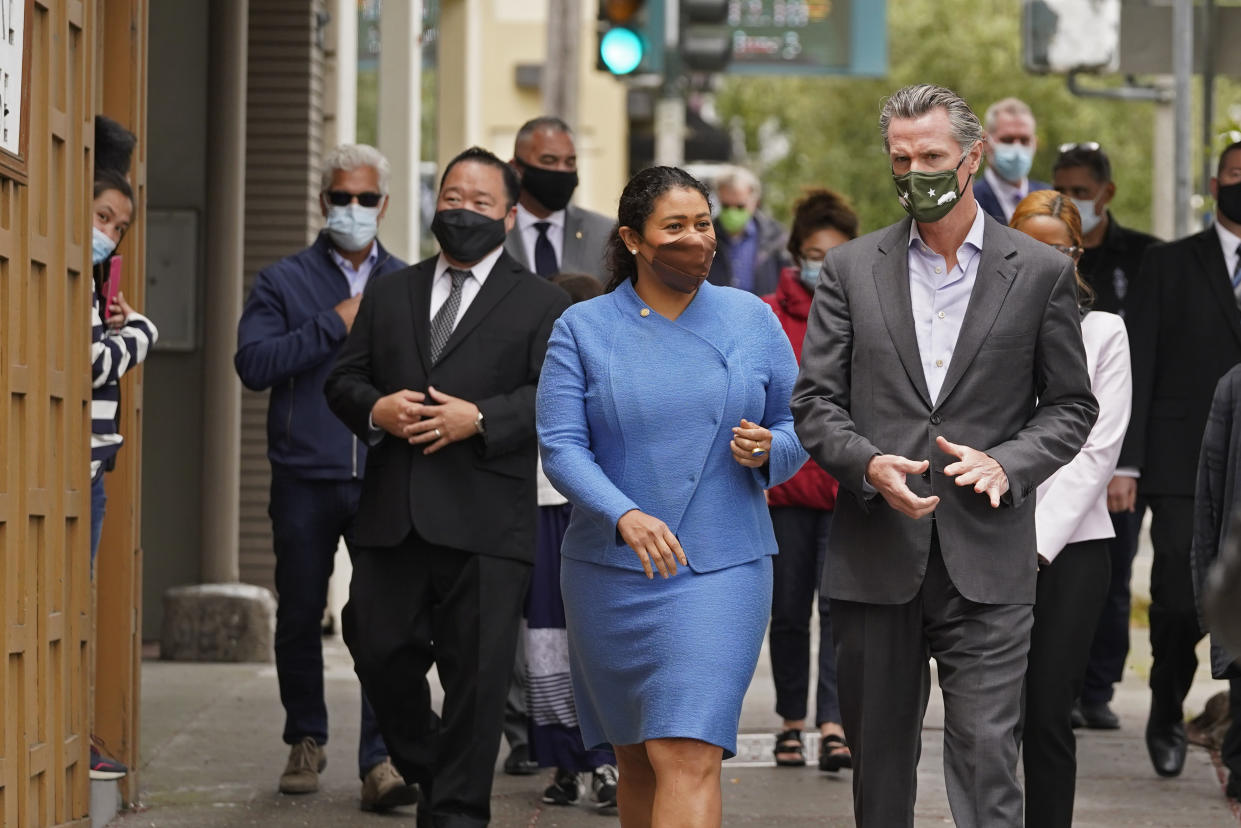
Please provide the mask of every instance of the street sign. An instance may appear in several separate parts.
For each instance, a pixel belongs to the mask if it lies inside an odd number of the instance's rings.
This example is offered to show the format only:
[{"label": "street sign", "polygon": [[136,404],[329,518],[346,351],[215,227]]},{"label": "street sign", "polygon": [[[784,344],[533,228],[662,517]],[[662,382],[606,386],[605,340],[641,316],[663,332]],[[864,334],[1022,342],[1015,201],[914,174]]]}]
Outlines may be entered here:
[{"label": "street sign", "polygon": [[886,74],[886,0],[730,0],[728,21],[733,37],[733,51],[727,74],[768,75],[775,74],[880,76]]}]

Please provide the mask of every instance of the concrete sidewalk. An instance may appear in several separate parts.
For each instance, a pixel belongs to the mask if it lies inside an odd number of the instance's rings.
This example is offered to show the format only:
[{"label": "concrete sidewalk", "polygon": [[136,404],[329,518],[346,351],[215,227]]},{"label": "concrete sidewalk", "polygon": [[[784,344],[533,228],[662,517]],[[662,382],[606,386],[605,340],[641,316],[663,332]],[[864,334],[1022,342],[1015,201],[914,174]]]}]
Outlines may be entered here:
[{"label": "concrete sidewalk", "polygon": [[[333,730],[320,794],[286,798],[275,791],[288,751],[279,739],[283,721],[274,667],[267,665],[195,664],[148,661],[143,666],[142,790],[139,808],[122,814],[111,824],[125,828],[144,826],[347,826],[414,827],[412,811],[373,816],[359,812],[356,747],[359,725],[359,690],[346,649],[335,639],[325,639],[327,666],[326,685]],[[1124,723],[1119,732],[1078,731],[1079,775],[1075,824],[1084,828],[1107,826],[1238,826],[1222,792],[1222,783],[1206,750],[1191,746],[1184,773],[1176,779],[1157,778],[1149,763],[1142,735],[1149,695],[1145,685],[1150,659],[1146,629],[1133,629],[1133,653],[1113,705]],[[777,725],[768,657],[765,648],[741,715],[742,755],[724,766],[723,782],[726,826],[852,826],[850,772],[824,774],[815,769],[776,769],[769,761],[768,742]],[[511,777],[497,773],[493,799],[493,825],[503,828],[545,827],[586,828],[618,824],[616,817],[597,814],[587,807],[554,808],[540,805],[539,796],[551,776]],[[919,777],[918,826],[952,825],[942,778],[942,703],[936,690],[928,711]],[[1185,708],[1192,715],[1225,684],[1208,678],[1205,641],[1198,655],[1202,666]],[[1149,550],[1144,549],[1135,572],[1134,593],[1146,592]]]}]

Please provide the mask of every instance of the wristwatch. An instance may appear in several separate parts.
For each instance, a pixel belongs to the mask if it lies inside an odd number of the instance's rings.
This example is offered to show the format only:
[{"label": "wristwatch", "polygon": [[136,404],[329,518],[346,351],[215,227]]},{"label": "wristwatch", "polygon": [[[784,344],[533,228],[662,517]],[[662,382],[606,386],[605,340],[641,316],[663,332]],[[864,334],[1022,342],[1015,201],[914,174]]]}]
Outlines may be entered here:
[{"label": "wristwatch", "polygon": [[475,426],[478,434],[485,435],[485,421],[483,412],[479,409],[475,422]]}]

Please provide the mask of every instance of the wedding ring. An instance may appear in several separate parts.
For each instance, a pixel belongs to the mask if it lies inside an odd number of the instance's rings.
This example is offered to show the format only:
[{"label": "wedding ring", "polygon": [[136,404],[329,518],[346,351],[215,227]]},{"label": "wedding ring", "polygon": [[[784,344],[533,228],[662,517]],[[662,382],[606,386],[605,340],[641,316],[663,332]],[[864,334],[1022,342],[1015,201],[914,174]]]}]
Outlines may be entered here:
[{"label": "wedding ring", "polygon": [[435,428],[433,432],[437,438],[442,438],[442,435],[439,428]]}]

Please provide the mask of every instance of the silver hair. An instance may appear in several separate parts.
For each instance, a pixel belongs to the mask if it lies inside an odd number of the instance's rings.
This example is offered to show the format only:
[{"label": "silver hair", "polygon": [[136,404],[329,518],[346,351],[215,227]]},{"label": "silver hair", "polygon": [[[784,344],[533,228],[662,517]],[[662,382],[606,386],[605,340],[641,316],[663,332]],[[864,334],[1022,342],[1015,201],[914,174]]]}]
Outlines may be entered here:
[{"label": "silver hair", "polygon": [[879,121],[885,152],[890,150],[889,139],[890,122],[894,119],[916,119],[935,109],[942,108],[947,112],[952,134],[962,151],[967,151],[984,137],[981,123],[966,101],[955,92],[944,87],[931,84],[918,84],[904,87],[886,99],[883,104]]},{"label": "silver hair", "polygon": [[739,166],[730,166],[717,176],[714,183],[717,191],[724,187],[730,187],[747,190],[752,193],[755,198],[761,198],[762,186],[758,177],[747,168]]},{"label": "silver hair", "polygon": [[983,121],[986,131],[990,133],[994,131],[998,115],[1010,115],[1029,118],[1033,123],[1035,119],[1033,113],[1029,106],[1023,101],[1015,97],[1008,97],[994,103],[989,106],[985,112]]},{"label": "silver hair", "polygon": [[388,194],[390,166],[385,156],[372,146],[364,144],[342,144],[331,150],[323,160],[323,166],[321,176],[321,191],[325,192],[330,189],[335,171],[349,171],[366,166],[373,167],[377,173],[380,193],[384,195]]}]

